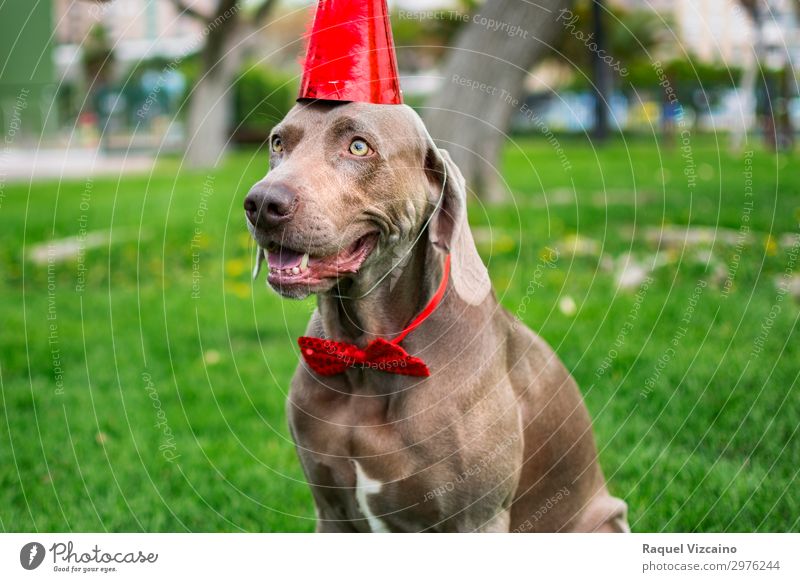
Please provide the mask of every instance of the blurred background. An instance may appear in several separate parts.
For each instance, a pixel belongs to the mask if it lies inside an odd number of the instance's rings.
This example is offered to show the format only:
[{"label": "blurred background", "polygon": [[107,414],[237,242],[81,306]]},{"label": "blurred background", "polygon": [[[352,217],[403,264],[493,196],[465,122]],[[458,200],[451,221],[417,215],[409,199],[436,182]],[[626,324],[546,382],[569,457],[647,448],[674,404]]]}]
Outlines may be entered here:
[{"label": "blurred background", "polygon": [[[409,105],[452,109],[470,93],[496,92],[487,96],[471,96],[497,129],[520,134],[537,132],[537,121],[555,133],[586,134],[672,132],[679,114],[683,126],[702,132],[725,132],[738,148],[745,132],[756,132],[771,149],[791,150],[800,115],[794,68],[800,46],[797,3],[790,0],[740,0],[557,2],[519,8],[518,2],[499,2],[484,6],[476,0],[400,0],[391,3],[404,95]],[[14,139],[18,148],[33,144],[85,164],[96,155],[186,152],[186,161],[195,166],[214,164],[227,146],[262,143],[271,126],[289,110],[296,94],[309,3],[296,0],[56,0],[6,3],[3,14],[2,115],[8,130],[20,91],[26,90],[25,123]],[[514,109],[499,96],[504,90],[521,105]],[[8,175],[17,175],[24,167],[9,163]],[[451,48],[486,51],[479,57]],[[477,87],[453,82],[456,73]],[[485,195],[502,197],[500,192],[486,191]],[[669,103],[672,89],[679,101]],[[485,70],[491,60],[496,71]]]},{"label": "blurred background", "polygon": [[[629,501],[633,531],[795,531],[800,530],[797,325],[800,314],[800,176],[795,143],[800,114],[796,65],[800,58],[800,2],[793,0],[390,0],[404,100],[421,114],[436,142],[449,150],[468,179],[471,224],[502,304],[550,342],[579,382],[595,421],[601,460],[613,493]],[[8,0],[0,4],[0,292],[0,530],[153,531],[307,531],[314,528],[313,508],[285,425],[284,398],[297,359],[296,344],[315,302],[284,302],[249,276],[255,250],[246,231],[240,205],[249,187],[267,171],[267,134],[294,104],[312,3],[294,0]]]}]

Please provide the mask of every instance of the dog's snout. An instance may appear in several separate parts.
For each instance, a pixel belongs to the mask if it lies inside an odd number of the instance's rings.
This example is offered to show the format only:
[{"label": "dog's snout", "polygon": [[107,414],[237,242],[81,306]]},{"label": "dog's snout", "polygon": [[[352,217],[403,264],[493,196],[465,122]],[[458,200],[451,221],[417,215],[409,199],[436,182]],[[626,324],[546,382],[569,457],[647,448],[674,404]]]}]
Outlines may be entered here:
[{"label": "dog's snout", "polygon": [[280,184],[272,184],[268,186],[258,184],[250,190],[244,201],[244,208],[248,219],[251,224],[262,229],[268,229],[276,227],[290,220],[294,214],[297,203],[297,196],[295,191],[290,187]]}]

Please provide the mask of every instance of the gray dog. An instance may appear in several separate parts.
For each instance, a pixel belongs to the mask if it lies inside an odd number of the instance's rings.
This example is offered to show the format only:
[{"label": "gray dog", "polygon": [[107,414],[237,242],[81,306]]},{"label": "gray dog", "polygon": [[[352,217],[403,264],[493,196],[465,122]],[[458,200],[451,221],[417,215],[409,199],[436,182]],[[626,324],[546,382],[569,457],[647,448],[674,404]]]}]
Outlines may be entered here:
[{"label": "gray dog", "polygon": [[294,377],[287,406],[291,431],[316,504],[319,532],[512,531],[627,532],[626,504],[610,495],[597,460],[590,419],[575,382],[545,342],[499,306],[467,225],[465,180],[446,152],[437,148],[416,113],[407,106],[358,103],[307,102],[298,104],[271,133],[270,173],[253,187],[244,201],[248,226],[259,247],[259,263],[267,257],[269,285],[286,297],[301,298],[316,292],[319,302],[305,335],[360,346],[397,336],[422,311],[441,286],[445,293],[439,305],[401,341],[403,349],[429,369],[429,376],[392,372],[361,363],[329,375],[318,374],[302,361]]}]

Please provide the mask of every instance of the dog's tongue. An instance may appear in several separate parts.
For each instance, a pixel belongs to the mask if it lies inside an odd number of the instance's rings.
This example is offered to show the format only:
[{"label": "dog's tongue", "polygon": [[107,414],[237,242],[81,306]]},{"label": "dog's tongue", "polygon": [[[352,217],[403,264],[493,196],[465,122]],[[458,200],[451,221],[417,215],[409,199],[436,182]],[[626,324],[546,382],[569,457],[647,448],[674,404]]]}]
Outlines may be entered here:
[{"label": "dog's tongue", "polygon": [[277,251],[270,251],[268,254],[268,260],[270,268],[285,269],[290,269],[299,266],[304,254],[280,247]]}]

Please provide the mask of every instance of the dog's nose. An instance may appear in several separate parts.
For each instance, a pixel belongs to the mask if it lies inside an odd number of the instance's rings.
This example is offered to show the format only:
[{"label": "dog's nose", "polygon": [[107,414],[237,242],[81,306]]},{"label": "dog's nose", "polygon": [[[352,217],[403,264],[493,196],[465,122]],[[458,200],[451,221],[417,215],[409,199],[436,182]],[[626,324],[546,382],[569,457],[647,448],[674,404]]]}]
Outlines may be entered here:
[{"label": "dog's nose", "polygon": [[291,219],[295,212],[297,197],[295,191],[287,186],[280,184],[272,184],[268,186],[258,184],[250,190],[244,201],[244,209],[249,222],[254,226],[265,229],[273,228]]}]

